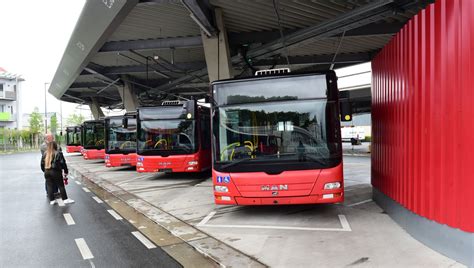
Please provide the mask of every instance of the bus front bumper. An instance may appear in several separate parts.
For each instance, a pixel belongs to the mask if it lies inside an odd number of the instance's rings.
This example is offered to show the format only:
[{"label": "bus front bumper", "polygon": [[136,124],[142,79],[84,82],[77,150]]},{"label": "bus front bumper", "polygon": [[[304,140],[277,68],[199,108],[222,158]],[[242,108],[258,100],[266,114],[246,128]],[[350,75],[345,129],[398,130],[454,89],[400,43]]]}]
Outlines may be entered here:
[{"label": "bus front bumper", "polygon": [[106,154],[104,160],[105,158],[105,163],[106,167],[110,167],[131,166],[136,166],[137,160],[137,155],[134,153],[133,153],[125,155],[123,154]]},{"label": "bus front bumper", "polygon": [[339,191],[327,194],[319,194],[306,196],[284,197],[252,197],[230,196],[224,194],[220,195],[215,195],[215,203],[219,205],[283,205],[306,204],[333,203],[344,203],[344,194],[342,190]]}]

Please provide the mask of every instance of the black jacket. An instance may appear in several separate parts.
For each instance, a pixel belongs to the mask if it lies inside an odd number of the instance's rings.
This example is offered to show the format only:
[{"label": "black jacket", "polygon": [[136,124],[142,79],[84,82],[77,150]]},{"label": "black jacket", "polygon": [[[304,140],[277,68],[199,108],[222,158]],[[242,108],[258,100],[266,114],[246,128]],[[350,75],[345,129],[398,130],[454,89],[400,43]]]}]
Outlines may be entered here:
[{"label": "black jacket", "polygon": [[[68,174],[68,169],[65,158],[64,157],[62,152],[61,151],[57,151],[59,152],[56,152],[54,157],[53,158],[51,168],[55,170],[60,171],[64,170],[64,174]],[[44,173],[45,171],[45,158],[46,154],[43,154],[41,160],[41,168]]]}]

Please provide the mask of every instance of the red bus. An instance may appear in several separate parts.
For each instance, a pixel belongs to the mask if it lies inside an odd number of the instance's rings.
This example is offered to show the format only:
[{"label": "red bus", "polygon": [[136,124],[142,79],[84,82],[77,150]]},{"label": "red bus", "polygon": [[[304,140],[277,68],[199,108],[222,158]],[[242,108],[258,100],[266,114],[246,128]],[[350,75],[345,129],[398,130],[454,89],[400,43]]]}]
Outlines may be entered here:
[{"label": "red bus", "polygon": [[137,144],[136,139],[136,113],[131,114],[126,114],[122,116],[113,116],[105,118],[105,161],[106,167],[131,166],[136,166],[136,158],[137,160],[136,148]]},{"label": "red bus", "polygon": [[82,129],[82,135],[83,147],[82,154],[84,158],[89,160],[92,159],[103,159],[105,154],[104,144],[105,128],[104,124],[104,120],[89,120],[83,122]]},{"label": "red bus", "polygon": [[69,153],[80,152],[82,147],[81,142],[81,126],[71,126],[66,128],[66,152]]},{"label": "red bus", "polygon": [[153,107],[143,107],[138,109],[137,122],[137,172],[201,172],[210,169],[211,165],[210,130],[210,119],[209,108],[200,105],[194,100],[188,101],[164,101],[161,106]]},{"label": "red bus", "polygon": [[229,205],[259,205],[337,203],[344,200],[343,185],[342,147],[341,143],[337,78],[333,70],[328,72],[308,74],[281,74],[247,78],[216,81],[211,84],[213,99],[212,111],[213,151],[213,178],[215,203]]}]

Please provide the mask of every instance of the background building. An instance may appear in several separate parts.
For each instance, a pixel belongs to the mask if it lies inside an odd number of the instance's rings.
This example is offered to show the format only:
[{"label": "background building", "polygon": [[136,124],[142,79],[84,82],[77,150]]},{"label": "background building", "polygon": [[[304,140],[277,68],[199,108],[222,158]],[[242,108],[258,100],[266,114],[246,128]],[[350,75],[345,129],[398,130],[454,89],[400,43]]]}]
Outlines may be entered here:
[{"label": "background building", "polygon": [[20,83],[25,80],[18,75],[8,73],[6,70],[0,67],[0,128],[4,128],[15,129],[21,127],[21,120],[19,108],[20,106],[19,94],[20,88]]}]

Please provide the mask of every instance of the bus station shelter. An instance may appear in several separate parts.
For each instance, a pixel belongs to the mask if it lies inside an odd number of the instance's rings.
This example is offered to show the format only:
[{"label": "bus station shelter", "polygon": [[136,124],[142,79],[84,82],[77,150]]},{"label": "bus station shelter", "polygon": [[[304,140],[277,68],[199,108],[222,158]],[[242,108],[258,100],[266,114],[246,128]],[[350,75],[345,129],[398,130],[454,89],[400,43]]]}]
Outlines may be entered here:
[{"label": "bus station shelter", "polygon": [[474,2],[467,0],[443,0],[431,1],[399,0],[310,1],[294,0],[260,1],[189,0],[105,0],[86,2],[49,89],[50,94],[63,101],[89,105],[95,118],[103,116],[101,108],[133,110],[142,105],[154,105],[164,100],[202,98],[209,96],[209,82],[222,79],[251,76],[256,70],[288,67],[294,72],[327,70],[372,61],[372,84],[370,90],[361,95],[341,92],[342,98],[352,103],[353,112],[372,111],[372,132],[371,178],[374,200],[400,225],[415,238],[437,251],[469,266],[474,266],[474,176],[472,172],[474,138],[472,74],[474,67]]}]

